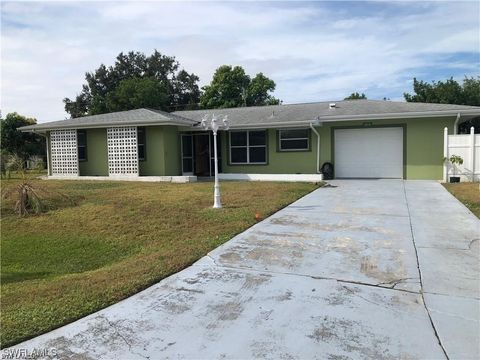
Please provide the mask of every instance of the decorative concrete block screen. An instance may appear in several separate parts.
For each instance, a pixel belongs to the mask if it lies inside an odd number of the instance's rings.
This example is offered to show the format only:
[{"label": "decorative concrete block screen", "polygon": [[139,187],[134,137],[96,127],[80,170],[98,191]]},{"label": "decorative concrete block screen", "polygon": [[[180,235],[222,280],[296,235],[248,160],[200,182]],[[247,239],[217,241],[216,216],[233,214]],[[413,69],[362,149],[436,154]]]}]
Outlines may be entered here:
[{"label": "decorative concrete block screen", "polygon": [[139,172],[137,149],[137,127],[115,127],[107,129],[108,157],[109,176],[138,176]]},{"label": "decorative concrete block screen", "polygon": [[78,176],[78,166],[77,143],[77,130],[54,130],[50,132],[51,169],[51,175]]},{"label": "decorative concrete block screen", "polygon": [[474,129],[472,126],[470,134],[460,135],[449,135],[445,130],[444,137],[444,157],[449,158],[453,155],[461,156],[463,160],[463,164],[454,166],[445,161],[444,169],[444,181],[448,181],[449,176],[460,176],[463,180],[472,181],[476,181],[480,180],[480,134],[474,134]]}]

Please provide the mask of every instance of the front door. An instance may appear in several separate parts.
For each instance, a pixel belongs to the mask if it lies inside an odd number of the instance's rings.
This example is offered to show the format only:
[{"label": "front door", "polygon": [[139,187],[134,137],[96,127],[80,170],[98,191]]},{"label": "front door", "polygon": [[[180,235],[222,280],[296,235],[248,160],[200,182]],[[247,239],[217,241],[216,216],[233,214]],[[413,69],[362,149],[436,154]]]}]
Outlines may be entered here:
[{"label": "front door", "polygon": [[211,176],[210,159],[210,139],[209,134],[195,134],[194,137],[194,174],[198,176]]},{"label": "front door", "polygon": [[[191,134],[181,134],[182,164],[182,175],[213,176],[214,176],[214,142],[212,133],[195,133]],[[219,172],[222,172],[221,163],[221,149],[220,136],[217,137]]]}]

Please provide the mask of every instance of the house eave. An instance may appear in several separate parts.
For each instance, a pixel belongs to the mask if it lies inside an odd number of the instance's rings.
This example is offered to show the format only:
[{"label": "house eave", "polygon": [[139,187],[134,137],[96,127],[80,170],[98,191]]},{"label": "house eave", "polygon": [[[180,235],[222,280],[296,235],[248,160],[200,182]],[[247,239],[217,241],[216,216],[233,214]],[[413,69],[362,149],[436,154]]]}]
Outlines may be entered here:
[{"label": "house eave", "polygon": [[18,128],[21,132],[44,133],[54,130],[75,129],[81,129],[104,128],[126,126],[174,126],[191,126],[195,125],[191,123],[171,122],[154,123],[150,122],[132,121],[127,123],[123,122],[119,122],[115,123],[114,122],[108,123],[104,123],[88,125],[84,124],[82,125],[78,125],[72,124],[61,126],[44,127],[38,128]]},{"label": "house eave", "polygon": [[[319,116],[314,119],[307,119],[295,121],[283,122],[262,122],[246,124],[231,124],[229,129],[254,129],[277,128],[293,128],[301,126],[309,127],[312,124],[349,121],[386,120],[424,118],[448,117],[460,115],[464,118],[466,117],[480,116],[480,109],[464,109],[460,110],[449,110],[421,112],[409,112],[355,115],[335,115]],[[154,126],[165,125],[191,127],[192,131],[200,130],[193,122],[172,121],[168,122],[149,122],[141,121],[117,122],[75,125],[77,124],[60,125],[48,127],[19,128],[20,131],[24,132],[45,133],[52,130],[71,129],[79,129],[104,128],[122,126]]]},{"label": "house eave", "polygon": [[287,122],[274,122],[251,124],[233,124],[229,127],[232,129],[244,129],[267,128],[292,128],[300,126],[308,126],[313,123],[314,124],[334,122],[354,121],[377,120],[393,120],[404,119],[427,118],[448,117],[452,117],[456,116],[460,113],[463,117],[468,116],[472,117],[476,116],[480,116],[480,109],[470,109],[466,110],[433,111],[425,112],[411,112],[393,113],[373,114],[351,115],[338,115],[318,116],[317,118],[298,121]]}]

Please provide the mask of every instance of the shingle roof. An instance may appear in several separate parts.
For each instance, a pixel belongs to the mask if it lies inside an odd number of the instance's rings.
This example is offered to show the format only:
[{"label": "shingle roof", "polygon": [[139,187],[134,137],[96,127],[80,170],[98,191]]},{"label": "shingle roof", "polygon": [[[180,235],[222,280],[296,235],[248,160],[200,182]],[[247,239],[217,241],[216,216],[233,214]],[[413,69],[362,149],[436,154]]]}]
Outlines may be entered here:
[{"label": "shingle roof", "polygon": [[155,124],[164,125],[168,124],[189,126],[193,125],[197,122],[174,114],[152,109],[141,108],[140,109],[95,115],[76,118],[50,122],[18,128],[23,131],[28,130],[45,130],[67,128],[80,128],[135,125],[151,125]]},{"label": "shingle roof", "polygon": [[[205,115],[216,114],[220,116],[228,115],[229,122],[232,127],[279,126],[293,126],[298,123],[308,123],[318,119],[322,121],[335,121],[359,119],[370,119],[435,116],[462,114],[476,116],[480,116],[480,107],[447,104],[415,103],[374,100],[344,100],[338,101],[251,107],[205,110],[181,111],[171,113],[145,108],[77,118],[38,124],[19,128],[23,131],[44,131],[53,129],[102,127],[136,125],[168,125],[191,126],[199,123]],[[330,103],[335,103],[336,107],[330,108]]]},{"label": "shingle roof", "polygon": [[[344,100],[338,101],[279,105],[206,110],[181,111],[173,113],[196,121],[201,121],[203,116],[215,114],[221,116],[228,115],[230,125],[235,127],[244,126],[263,125],[314,121],[318,118],[323,121],[337,121],[341,119],[354,119],[361,116],[376,118],[380,118],[389,114],[410,114],[423,113],[430,116],[437,114],[464,112],[475,112],[480,116],[480,107],[460,105],[425,103],[415,103],[374,100]],[[335,103],[335,108],[330,108],[330,103]]]}]

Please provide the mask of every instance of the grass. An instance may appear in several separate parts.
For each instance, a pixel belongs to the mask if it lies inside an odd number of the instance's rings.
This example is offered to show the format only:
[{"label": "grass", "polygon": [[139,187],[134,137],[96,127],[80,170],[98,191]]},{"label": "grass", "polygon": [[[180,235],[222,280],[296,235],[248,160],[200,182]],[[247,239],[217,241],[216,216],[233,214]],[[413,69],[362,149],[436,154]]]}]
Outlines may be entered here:
[{"label": "grass", "polygon": [[480,183],[446,183],[442,185],[451,193],[476,215],[480,219]]},{"label": "grass", "polygon": [[[190,265],[205,254],[255,223],[254,214],[258,211],[264,218],[316,188],[315,184],[297,183],[266,183],[222,182],[223,209],[212,209],[213,195],[213,183],[199,183],[183,184],[85,181],[43,181],[42,185],[53,192],[58,191],[73,197],[76,205],[52,194],[46,201],[49,211],[40,215],[20,218],[13,214],[11,201],[2,203],[1,236],[1,347],[9,346],[58,327],[119,301]],[[16,180],[1,181],[3,187],[13,185]]]}]

